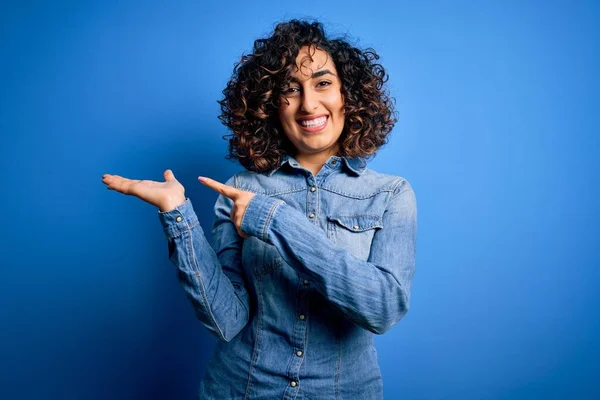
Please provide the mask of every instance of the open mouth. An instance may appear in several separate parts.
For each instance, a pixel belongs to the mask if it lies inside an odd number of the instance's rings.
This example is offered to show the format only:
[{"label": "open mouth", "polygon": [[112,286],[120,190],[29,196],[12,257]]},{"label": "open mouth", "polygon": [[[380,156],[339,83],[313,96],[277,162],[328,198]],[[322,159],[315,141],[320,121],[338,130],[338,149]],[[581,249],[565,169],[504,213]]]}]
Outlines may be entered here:
[{"label": "open mouth", "polygon": [[328,120],[328,116],[319,116],[319,117],[308,119],[297,120],[297,122],[303,130],[310,132],[316,132],[322,130],[327,124]]}]

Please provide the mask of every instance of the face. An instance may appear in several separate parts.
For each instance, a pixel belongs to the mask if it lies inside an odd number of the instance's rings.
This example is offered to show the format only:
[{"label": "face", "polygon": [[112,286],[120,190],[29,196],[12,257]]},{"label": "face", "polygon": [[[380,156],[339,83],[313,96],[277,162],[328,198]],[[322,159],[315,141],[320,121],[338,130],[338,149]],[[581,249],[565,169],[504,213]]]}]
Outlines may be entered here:
[{"label": "face", "polygon": [[333,60],[326,52],[318,48],[305,46],[301,48],[296,60],[296,69],[293,74],[289,85],[283,94],[280,102],[279,117],[285,134],[297,150],[297,159],[326,161],[328,157],[337,153],[338,141],[344,126],[344,101],[341,92],[341,81],[338,76]]}]

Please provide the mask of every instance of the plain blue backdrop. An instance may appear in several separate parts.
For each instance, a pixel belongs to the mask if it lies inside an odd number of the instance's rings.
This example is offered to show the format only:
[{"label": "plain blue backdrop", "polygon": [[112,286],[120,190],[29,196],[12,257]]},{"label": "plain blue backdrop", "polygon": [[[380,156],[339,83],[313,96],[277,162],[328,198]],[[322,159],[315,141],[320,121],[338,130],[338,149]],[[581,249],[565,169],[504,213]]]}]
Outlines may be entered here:
[{"label": "plain blue backdrop", "polygon": [[389,142],[370,163],[372,170],[405,176],[416,190],[419,212],[417,267],[410,313],[389,332],[376,338],[386,399],[600,399],[599,236],[598,202],[599,182],[600,5],[593,1],[265,2],[140,2],[112,1],[76,2],[23,1],[0,5],[0,146],[2,233],[0,244],[0,399],[192,399],[216,341],[197,322],[167,258],[166,241],[153,206],[106,190],[100,176],[105,173],[159,180],[165,168],[172,168],[192,199],[203,226],[210,227],[216,194],[195,181],[200,174],[224,181],[242,167],[224,159],[227,145],[217,102],[236,62],[256,38],[269,34],[276,22],[295,17],[320,18],[333,35],[346,34],[359,46],[376,48],[390,76],[389,85],[400,117]]}]

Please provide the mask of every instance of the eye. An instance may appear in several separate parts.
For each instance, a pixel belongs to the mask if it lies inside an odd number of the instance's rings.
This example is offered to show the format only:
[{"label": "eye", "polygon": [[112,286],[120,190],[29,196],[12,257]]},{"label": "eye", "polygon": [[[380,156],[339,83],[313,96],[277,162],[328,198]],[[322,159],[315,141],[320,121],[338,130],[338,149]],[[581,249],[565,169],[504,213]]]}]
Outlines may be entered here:
[{"label": "eye", "polygon": [[319,81],[317,84],[318,87],[326,87],[330,85],[331,85],[332,82],[330,81],[326,81],[327,80],[323,81]]},{"label": "eye", "polygon": [[283,89],[283,94],[286,95],[292,95],[297,93],[301,90],[300,89],[299,87],[288,87]]},{"label": "eye", "polygon": [[297,93],[301,90],[300,89],[298,86],[288,86],[283,88],[283,94],[286,95]]}]

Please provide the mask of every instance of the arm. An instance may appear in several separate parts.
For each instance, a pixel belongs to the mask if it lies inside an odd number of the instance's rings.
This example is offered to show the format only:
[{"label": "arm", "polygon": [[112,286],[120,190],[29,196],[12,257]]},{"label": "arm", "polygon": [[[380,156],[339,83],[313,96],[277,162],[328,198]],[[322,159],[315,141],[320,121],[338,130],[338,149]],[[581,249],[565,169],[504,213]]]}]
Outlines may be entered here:
[{"label": "arm", "polygon": [[178,278],[199,319],[206,328],[221,340],[229,341],[247,324],[249,316],[249,301],[241,270],[241,248],[243,241],[229,217],[232,201],[223,196],[219,196],[214,207],[215,212],[212,233],[214,251],[207,241],[189,200],[172,211],[158,213],[167,237],[170,261],[178,268]]},{"label": "arm", "polygon": [[404,181],[395,188],[383,217],[383,228],[377,231],[373,238],[370,255],[367,261],[358,259],[345,250],[336,246],[328,239],[323,231],[308,221],[304,214],[287,205],[284,201],[257,194],[248,205],[241,226],[242,231],[251,234],[276,247],[286,262],[298,271],[311,277],[315,288],[355,323],[375,333],[384,333],[402,318],[408,310],[411,284],[415,266],[416,224],[416,203],[414,192],[408,182]]}]

